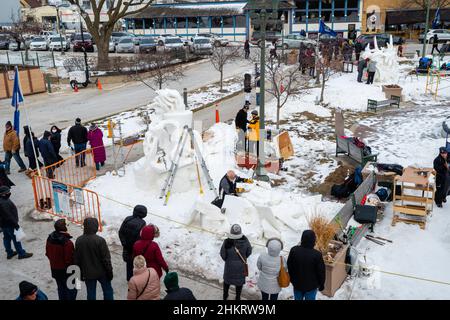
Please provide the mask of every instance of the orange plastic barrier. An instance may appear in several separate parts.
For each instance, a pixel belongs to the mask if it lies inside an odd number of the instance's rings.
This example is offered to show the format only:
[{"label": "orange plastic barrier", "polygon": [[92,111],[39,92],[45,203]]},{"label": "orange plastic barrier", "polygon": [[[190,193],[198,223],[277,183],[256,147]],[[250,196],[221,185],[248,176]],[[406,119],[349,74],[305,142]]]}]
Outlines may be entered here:
[{"label": "orange plastic barrier", "polygon": [[73,223],[82,225],[85,218],[90,217],[98,218],[99,223],[99,231],[102,232],[102,222],[100,212],[100,204],[98,194],[90,190],[82,188],[78,186],[50,179],[46,177],[35,175],[32,180],[35,202],[35,207],[38,211],[45,212],[58,217],[64,218]]}]

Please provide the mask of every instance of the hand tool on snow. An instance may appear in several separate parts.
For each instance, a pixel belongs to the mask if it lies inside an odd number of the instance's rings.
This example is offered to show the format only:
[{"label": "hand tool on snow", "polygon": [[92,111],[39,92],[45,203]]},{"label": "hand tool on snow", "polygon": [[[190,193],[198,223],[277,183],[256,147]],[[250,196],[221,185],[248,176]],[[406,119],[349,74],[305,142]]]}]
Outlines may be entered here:
[{"label": "hand tool on snow", "polygon": [[378,236],[371,236],[374,238],[385,241],[391,243],[393,243],[393,241],[388,239],[383,238]]},{"label": "hand tool on snow", "polygon": [[374,239],[367,235],[365,237],[366,239],[375,243],[379,245],[383,245],[381,246],[385,245],[385,243],[381,241]]}]

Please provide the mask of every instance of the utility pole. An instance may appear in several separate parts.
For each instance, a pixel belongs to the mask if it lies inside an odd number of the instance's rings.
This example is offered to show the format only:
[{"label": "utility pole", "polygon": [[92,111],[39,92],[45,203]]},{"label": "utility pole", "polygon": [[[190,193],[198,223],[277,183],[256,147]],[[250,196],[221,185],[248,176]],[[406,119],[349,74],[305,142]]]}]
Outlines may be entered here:
[{"label": "utility pole", "polygon": [[90,82],[89,75],[89,70],[87,54],[85,45],[86,46],[84,38],[83,27],[81,17],[81,13],[80,11],[79,20],[80,24],[80,28],[82,43],[82,47],[84,55],[85,64],[86,82],[88,83]]},{"label": "utility pole", "polygon": [[422,57],[425,57],[426,53],[427,43],[427,37],[429,21],[430,11],[430,0],[427,0],[427,7],[426,16],[425,31],[424,35],[422,53]]}]

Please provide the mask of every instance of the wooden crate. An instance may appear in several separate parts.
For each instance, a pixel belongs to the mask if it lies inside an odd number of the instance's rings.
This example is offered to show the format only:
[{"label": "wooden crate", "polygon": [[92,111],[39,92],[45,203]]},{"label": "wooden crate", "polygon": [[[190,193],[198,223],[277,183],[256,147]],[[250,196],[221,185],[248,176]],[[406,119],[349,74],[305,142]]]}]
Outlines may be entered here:
[{"label": "wooden crate", "polygon": [[[23,95],[28,95],[38,93],[42,93],[46,91],[46,85],[43,73],[41,71],[38,67],[28,67],[24,69],[19,67],[19,74],[21,89]],[[0,98],[10,98],[12,95],[14,83],[14,76],[10,76],[13,75],[15,71],[11,70],[0,74]]]}]

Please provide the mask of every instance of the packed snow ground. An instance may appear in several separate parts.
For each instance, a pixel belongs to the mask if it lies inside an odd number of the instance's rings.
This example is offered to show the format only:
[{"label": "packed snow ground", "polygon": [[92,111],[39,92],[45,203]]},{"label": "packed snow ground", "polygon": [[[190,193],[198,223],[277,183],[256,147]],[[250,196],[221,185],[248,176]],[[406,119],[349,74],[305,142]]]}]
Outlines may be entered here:
[{"label": "packed snow ground", "polygon": [[[373,85],[360,84],[356,82],[356,73],[335,75],[329,80],[325,93],[325,107],[314,104],[321,89],[314,87],[299,99],[291,99],[281,112],[282,128],[289,130],[296,154],[292,160],[286,161],[289,171],[271,178],[284,178],[285,182],[278,187],[271,188],[263,184],[243,185],[249,191],[229,207],[239,211],[250,203],[271,207],[276,219],[280,224],[280,233],[287,249],[298,242],[302,231],[307,228],[307,216],[319,211],[331,219],[343,204],[320,200],[321,196],[311,196],[299,182],[295,171],[310,171],[308,177],[321,183],[339,164],[333,156],[335,152],[333,110],[338,107],[346,110],[359,125],[359,130],[373,150],[379,154],[379,162],[430,167],[439,147],[445,143],[440,133],[440,125],[448,114],[449,90],[441,90],[436,101],[424,94],[426,77],[410,77],[406,74],[413,68],[412,64],[401,64],[400,84],[406,101],[417,105],[372,115],[366,114],[367,99],[385,100],[380,83]],[[363,239],[358,248],[359,252],[366,253],[368,262],[380,270],[370,277],[348,279],[337,293],[335,299],[450,299],[450,285],[409,278],[410,276],[450,283],[450,277],[445,267],[450,261],[449,249],[450,243],[448,208],[435,208],[428,221],[426,230],[421,230],[418,226],[399,223],[396,227],[391,227],[392,209],[389,205],[384,218],[375,228],[376,234],[394,241],[382,247]],[[198,225],[187,226],[190,212],[195,201],[200,197],[198,189],[172,195],[168,206],[163,206],[157,189],[142,190],[137,187],[133,170],[127,170],[128,174],[123,178],[107,175],[92,182],[89,187],[108,199],[102,198],[102,216],[106,223],[105,234],[111,243],[118,243],[117,229],[132,205],[139,203],[147,205],[152,213],[147,220],[159,225],[162,232],[158,240],[169,263],[181,269],[189,270],[209,280],[222,280],[223,263],[219,255],[219,250],[225,235],[212,233],[199,229]],[[241,176],[249,177],[253,172],[237,170],[232,153],[234,146],[234,127],[226,124],[219,124],[211,128],[214,137],[205,143],[204,155],[216,186],[227,170],[234,168]],[[248,292],[256,292],[256,262],[259,252],[264,251],[265,235],[260,232],[261,226],[250,219],[251,215],[235,215],[227,211],[228,224],[240,223],[254,245],[254,252],[250,259],[250,276],[245,287]],[[276,112],[274,103],[267,105],[267,118],[273,122]],[[282,299],[292,297],[292,288],[283,289]],[[207,203],[213,199],[212,193],[208,192],[203,197]],[[134,192],[118,193],[119,189]]]}]

